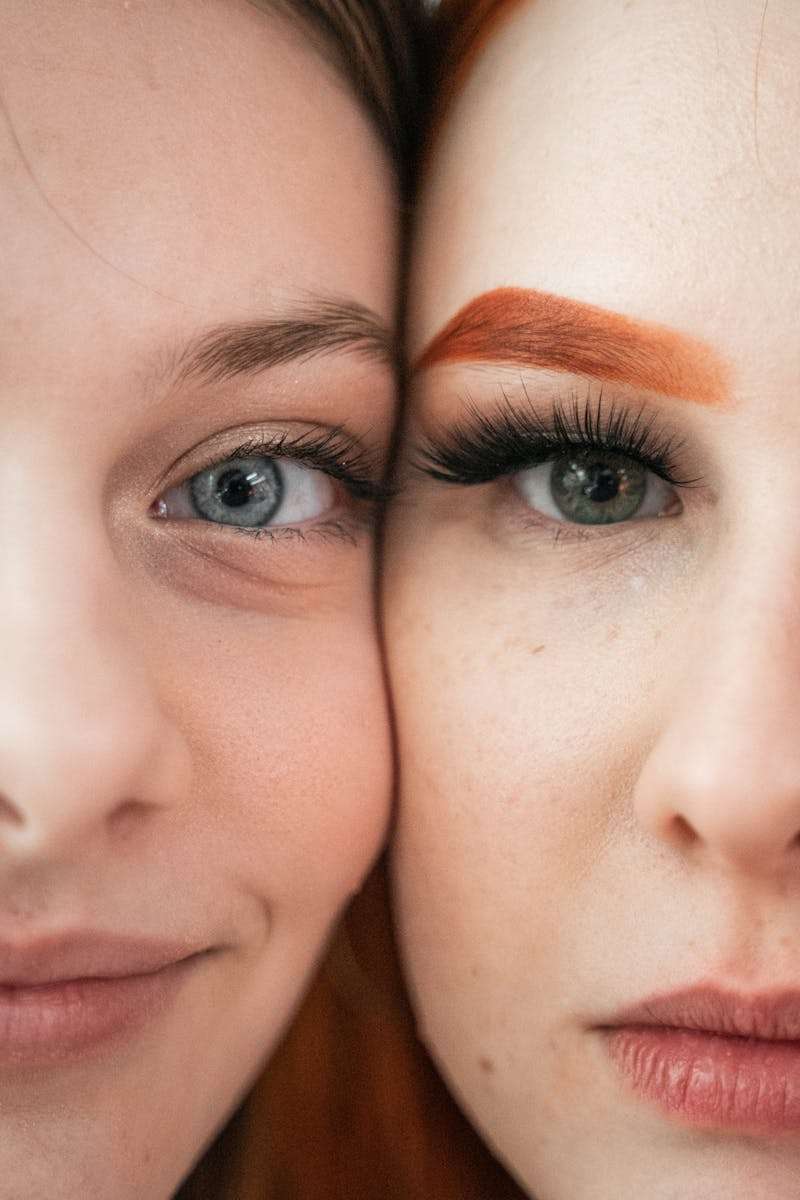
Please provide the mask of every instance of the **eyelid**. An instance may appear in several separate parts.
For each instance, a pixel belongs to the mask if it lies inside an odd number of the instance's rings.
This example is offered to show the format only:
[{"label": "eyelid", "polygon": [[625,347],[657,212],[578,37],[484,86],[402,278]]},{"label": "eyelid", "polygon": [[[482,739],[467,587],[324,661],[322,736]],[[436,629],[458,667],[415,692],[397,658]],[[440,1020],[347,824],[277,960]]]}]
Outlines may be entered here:
[{"label": "eyelid", "polygon": [[379,455],[363,445],[357,437],[339,425],[333,426],[299,423],[294,428],[272,429],[265,426],[239,426],[216,435],[185,452],[163,472],[150,490],[152,504],[165,491],[185,483],[194,475],[230,458],[258,455],[278,459],[290,459],[342,482],[354,498],[375,501],[383,498],[382,463]]},{"label": "eyelid", "polygon": [[487,412],[466,397],[461,400],[468,417],[441,435],[428,436],[412,466],[437,481],[465,486],[484,484],[535,466],[576,449],[612,451],[636,460],[675,488],[691,488],[703,482],[699,476],[687,477],[677,467],[685,442],[669,431],[663,418],[640,401],[632,404],[615,398],[605,402],[602,388],[595,394],[574,390],[568,398],[556,397],[545,411],[531,401],[523,385],[525,404],[514,403],[504,391],[501,402]]}]

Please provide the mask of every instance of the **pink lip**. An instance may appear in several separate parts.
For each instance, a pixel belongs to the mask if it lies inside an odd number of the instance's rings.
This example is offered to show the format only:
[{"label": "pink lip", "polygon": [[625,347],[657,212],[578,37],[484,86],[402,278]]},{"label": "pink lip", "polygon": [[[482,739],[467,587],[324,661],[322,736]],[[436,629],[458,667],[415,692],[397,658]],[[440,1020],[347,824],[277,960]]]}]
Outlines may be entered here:
[{"label": "pink lip", "polygon": [[694,1126],[757,1133],[800,1132],[800,991],[784,991],[747,997],[711,986],[704,986],[650,998],[618,1014],[603,1030],[611,1058],[636,1092],[677,1119]]},{"label": "pink lip", "polygon": [[0,941],[0,1065],[42,1065],[73,1060],[100,1044],[132,1034],[165,1009],[186,976],[203,956],[204,949],[176,943],[87,932],[45,937],[23,945]]}]

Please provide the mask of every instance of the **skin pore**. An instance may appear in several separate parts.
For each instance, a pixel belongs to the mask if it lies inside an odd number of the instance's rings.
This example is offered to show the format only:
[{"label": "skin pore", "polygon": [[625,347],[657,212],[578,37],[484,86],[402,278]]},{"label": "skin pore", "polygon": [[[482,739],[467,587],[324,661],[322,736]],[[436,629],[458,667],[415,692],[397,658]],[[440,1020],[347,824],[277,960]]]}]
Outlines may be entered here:
[{"label": "skin pore", "polygon": [[[396,196],[390,161],[348,84],[296,22],[236,0],[205,4],[102,0],[76,5],[9,0],[2,7],[0,148],[3,216],[2,493],[0,732],[0,1192],[33,1200],[167,1200],[237,1101],[289,1019],[336,915],[362,879],[382,839],[388,812],[391,761],[373,608],[373,519],[393,417]],[[99,1036],[89,1036],[108,976],[152,970],[161,955],[170,986]],[[47,1038],[68,978],[84,1016]],[[43,1017],[40,1033],[14,1023],[23,1003]],[[53,1006],[27,986],[54,984]]]},{"label": "skin pore", "polygon": [[[385,553],[385,629],[399,735],[400,799],[394,862],[399,930],[421,1032],[461,1104],[525,1189],[535,1200],[794,1200],[800,1168],[800,1125],[778,1128],[798,1105],[792,1074],[765,1120],[757,1070],[746,1069],[729,1111],[660,1101],[633,1084],[608,1049],[620,1024],[660,1020],[666,993],[684,1010],[671,1024],[711,1022],[709,990],[741,1007],[724,1048],[790,1038],[757,1013],[779,1003],[800,1010],[800,766],[797,625],[800,549],[795,520],[800,424],[796,311],[800,302],[798,169],[790,134],[798,119],[800,24],[795,6],[757,3],[539,0],[517,4],[484,45],[435,132],[420,199],[411,281],[410,354],[419,367],[413,384]],[[725,1070],[695,1055],[689,1088],[682,1062],[675,1075],[689,1092]],[[637,366],[631,370],[630,339],[608,335],[635,329]]]}]

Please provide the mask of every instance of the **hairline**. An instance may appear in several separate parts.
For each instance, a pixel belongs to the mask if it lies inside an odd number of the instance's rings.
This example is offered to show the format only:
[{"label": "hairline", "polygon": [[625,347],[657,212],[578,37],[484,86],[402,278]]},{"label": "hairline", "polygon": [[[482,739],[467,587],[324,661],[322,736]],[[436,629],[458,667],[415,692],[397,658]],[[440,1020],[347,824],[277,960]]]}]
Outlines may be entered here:
[{"label": "hairline", "polygon": [[337,81],[356,103],[359,109],[366,117],[381,146],[395,170],[397,166],[396,153],[384,124],[378,119],[377,106],[370,104],[363,89],[359,85],[359,78],[352,65],[352,60],[342,40],[317,11],[314,4],[302,3],[297,0],[247,0],[248,4],[263,13],[281,18],[294,27],[300,27],[307,35],[314,49],[323,63],[332,68]]}]

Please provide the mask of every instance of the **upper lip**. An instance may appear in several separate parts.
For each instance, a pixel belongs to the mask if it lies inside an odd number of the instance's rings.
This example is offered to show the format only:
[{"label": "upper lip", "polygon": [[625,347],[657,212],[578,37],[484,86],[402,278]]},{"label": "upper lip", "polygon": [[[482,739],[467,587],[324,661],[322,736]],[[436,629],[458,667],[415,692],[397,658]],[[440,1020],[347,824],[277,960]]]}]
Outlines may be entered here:
[{"label": "upper lip", "polygon": [[201,952],[207,948],[182,942],[95,931],[71,931],[45,935],[22,942],[0,941],[0,986],[21,987],[61,983],[90,978],[120,978],[153,973]]},{"label": "upper lip", "polygon": [[670,993],[654,995],[616,1014],[609,1026],[651,1026],[693,1031],[725,1036],[778,1041],[800,1040],[800,991],[789,989],[748,995],[710,985],[701,985]]}]

